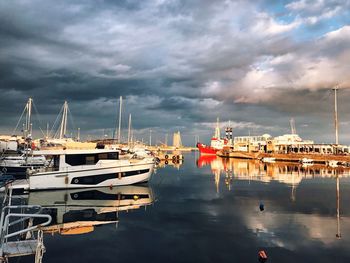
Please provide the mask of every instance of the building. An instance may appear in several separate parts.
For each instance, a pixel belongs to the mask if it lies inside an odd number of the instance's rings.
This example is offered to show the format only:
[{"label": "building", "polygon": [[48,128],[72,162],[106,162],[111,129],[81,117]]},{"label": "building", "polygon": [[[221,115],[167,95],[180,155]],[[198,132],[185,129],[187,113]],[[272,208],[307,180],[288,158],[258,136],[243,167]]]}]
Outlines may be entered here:
[{"label": "building", "polygon": [[299,135],[295,134],[287,134],[279,136],[273,138],[269,134],[265,134],[261,136],[246,136],[234,137],[234,141],[233,146],[234,151],[250,152],[255,153],[261,152],[264,153],[279,153],[283,154],[294,153],[303,153],[326,154],[350,154],[350,146],[331,144],[316,144],[311,140],[303,140]]}]

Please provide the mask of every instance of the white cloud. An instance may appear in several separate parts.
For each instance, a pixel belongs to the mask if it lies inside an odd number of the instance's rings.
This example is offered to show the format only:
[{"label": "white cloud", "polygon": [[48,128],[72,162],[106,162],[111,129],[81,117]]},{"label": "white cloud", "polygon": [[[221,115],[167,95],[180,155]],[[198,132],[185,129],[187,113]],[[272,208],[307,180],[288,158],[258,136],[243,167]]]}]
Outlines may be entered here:
[{"label": "white cloud", "polygon": [[273,35],[286,33],[297,28],[301,23],[297,19],[290,23],[281,23],[277,22],[274,18],[266,13],[259,13],[257,16],[256,22],[252,29],[252,32],[256,34],[267,35]]}]

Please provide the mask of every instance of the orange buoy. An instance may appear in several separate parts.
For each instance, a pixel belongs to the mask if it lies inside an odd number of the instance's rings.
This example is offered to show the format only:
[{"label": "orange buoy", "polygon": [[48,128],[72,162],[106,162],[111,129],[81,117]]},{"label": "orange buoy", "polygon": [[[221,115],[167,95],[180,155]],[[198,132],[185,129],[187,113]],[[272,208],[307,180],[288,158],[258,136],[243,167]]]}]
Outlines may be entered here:
[{"label": "orange buoy", "polygon": [[261,262],[265,262],[268,258],[266,252],[264,250],[260,250],[262,251],[259,251],[258,255],[260,263]]}]

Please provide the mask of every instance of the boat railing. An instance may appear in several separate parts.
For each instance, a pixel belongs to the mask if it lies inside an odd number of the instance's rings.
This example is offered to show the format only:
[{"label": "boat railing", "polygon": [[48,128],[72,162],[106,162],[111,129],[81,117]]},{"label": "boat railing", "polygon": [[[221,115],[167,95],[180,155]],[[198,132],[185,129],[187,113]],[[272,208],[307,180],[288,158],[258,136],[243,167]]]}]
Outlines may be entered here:
[{"label": "boat railing", "polygon": [[[43,239],[43,235],[41,228],[50,224],[52,219],[50,215],[46,214],[41,214],[42,210],[42,207],[38,205],[11,205],[12,194],[10,191],[10,195],[7,201],[8,205],[4,206],[1,211],[0,224],[0,262],[6,261],[8,257],[15,257],[35,254],[38,257],[42,257],[44,250]],[[40,220],[41,223],[34,224],[34,219]]]}]

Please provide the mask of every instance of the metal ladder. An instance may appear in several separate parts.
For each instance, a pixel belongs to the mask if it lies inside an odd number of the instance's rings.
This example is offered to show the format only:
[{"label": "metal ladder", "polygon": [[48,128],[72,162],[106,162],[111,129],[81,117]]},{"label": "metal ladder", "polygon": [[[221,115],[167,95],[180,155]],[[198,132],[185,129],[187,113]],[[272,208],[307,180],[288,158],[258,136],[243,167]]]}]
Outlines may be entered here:
[{"label": "metal ladder", "polygon": [[[41,263],[45,249],[43,241],[43,234],[41,227],[45,226],[50,224],[52,219],[50,215],[41,214],[42,210],[41,206],[35,205],[12,205],[12,190],[10,189],[4,197],[6,205],[2,207],[0,219],[0,262],[8,262],[8,257],[16,257],[28,255],[35,255],[35,263]],[[42,223],[33,225],[34,219],[47,219]],[[19,230],[13,230],[14,225],[15,227],[21,226]],[[22,213],[15,212],[22,209]],[[25,227],[26,221],[28,223]],[[26,211],[31,211],[30,213]]]}]

